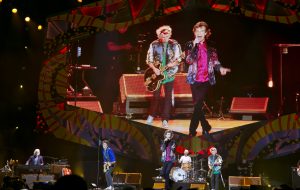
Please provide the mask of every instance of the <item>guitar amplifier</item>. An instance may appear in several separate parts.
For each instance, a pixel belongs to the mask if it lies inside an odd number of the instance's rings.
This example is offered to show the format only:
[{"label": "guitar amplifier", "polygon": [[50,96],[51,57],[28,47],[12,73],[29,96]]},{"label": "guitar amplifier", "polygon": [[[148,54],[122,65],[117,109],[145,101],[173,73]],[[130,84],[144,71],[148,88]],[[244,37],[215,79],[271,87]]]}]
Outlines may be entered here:
[{"label": "guitar amplifier", "polygon": [[[144,84],[144,74],[123,74],[119,81],[120,89],[120,105],[115,105],[114,112],[116,113],[121,112],[119,113],[132,114],[144,114],[148,113],[149,108],[151,99],[152,99],[153,93],[148,91],[147,90]],[[191,92],[190,85],[186,83],[186,74],[179,73],[175,75],[174,86],[174,114],[189,114],[193,112],[193,105],[192,96]],[[161,97],[164,97],[164,88],[161,91]]]},{"label": "guitar amplifier", "polygon": [[142,174],[140,173],[118,173],[113,176],[113,183],[116,184],[124,184],[139,185],[141,184]]},{"label": "guitar amplifier", "polygon": [[231,189],[238,188],[238,189],[245,188],[250,189],[250,186],[253,185],[260,186],[261,184],[261,177],[252,177],[236,176],[229,176],[229,190]]}]

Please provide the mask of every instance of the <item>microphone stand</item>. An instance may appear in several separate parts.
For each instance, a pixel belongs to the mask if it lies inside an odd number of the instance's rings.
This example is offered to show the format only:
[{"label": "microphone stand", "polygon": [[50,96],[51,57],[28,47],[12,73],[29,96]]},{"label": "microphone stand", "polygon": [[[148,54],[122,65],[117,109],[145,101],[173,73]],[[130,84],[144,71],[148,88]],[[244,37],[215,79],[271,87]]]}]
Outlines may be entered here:
[{"label": "microphone stand", "polygon": [[97,187],[99,187],[100,169],[100,153],[101,149],[100,147],[102,143],[101,141],[102,131],[102,130],[99,126],[98,133],[98,142],[97,155],[98,153],[97,158]]}]

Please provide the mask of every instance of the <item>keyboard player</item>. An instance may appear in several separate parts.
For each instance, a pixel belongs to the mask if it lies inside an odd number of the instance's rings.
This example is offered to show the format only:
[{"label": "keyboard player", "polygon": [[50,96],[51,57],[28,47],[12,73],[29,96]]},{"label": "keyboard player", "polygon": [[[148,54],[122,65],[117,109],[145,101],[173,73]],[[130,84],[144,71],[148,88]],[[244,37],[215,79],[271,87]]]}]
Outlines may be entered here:
[{"label": "keyboard player", "polygon": [[35,149],[32,156],[30,156],[28,160],[27,160],[25,165],[29,165],[32,166],[32,165],[36,166],[40,166],[44,165],[43,157],[41,156],[40,151],[39,149]]}]

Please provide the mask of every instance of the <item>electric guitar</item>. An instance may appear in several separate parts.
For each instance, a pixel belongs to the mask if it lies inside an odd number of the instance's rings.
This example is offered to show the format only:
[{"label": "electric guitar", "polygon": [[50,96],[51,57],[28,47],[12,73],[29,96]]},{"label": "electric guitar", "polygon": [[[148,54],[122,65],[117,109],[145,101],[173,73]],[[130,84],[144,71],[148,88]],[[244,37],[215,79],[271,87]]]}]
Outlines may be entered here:
[{"label": "electric guitar", "polygon": [[[172,67],[164,66],[158,61],[155,61],[153,65],[160,70],[160,75],[156,75],[152,68],[147,68],[144,75],[144,85],[146,86],[147,90],[151,92],[155,91],[160,87],[161,83],[161,81],[165,79],[167,76],[171,77],[175,75],[177,73],[178,69],[178,64],[179,66],[181,62],[180,62],[176,60],[173,62],[177,64],[176,65]],[[185,58],[185,53],[183,52],[180,57],[183,59]],[[166,74],[163,72],[166,71]]]},{"label": "electric guitar", "polygon": [[112,167],[113,167],[113,164],[115,163],[109,162],[104,162],[103,169],[104,174],[105,173]]}]

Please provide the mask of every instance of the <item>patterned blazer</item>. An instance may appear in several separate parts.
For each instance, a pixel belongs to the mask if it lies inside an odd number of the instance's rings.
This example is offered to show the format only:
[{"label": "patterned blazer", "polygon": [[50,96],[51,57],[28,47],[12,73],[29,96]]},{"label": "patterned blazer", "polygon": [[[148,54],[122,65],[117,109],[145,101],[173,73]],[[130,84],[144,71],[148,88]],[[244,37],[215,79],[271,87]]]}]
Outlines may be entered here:
[{"label": "patterned blazer", "polygon": [[[197,71],[197,63],[198,51],[198,47],[196,44],[194,48],[193,45],[193,41],[190,41],[186,43],[185,47],[186,59],[186,63],[189,65],[187,77],[187,83],[192,84],[195,82]],[[218,57],[216,49],[209,46],[207,46],[208,71],[209,83],[213,86],[216,82],[214,71],[218,71],[219,72],[221,65],[218,59]]]},{"label": "patterned blazer", "polygon": [[[169,150],[171,150],[170,153],[171,160],[173,163],[176,159],[175,151],[176,145],[174,140],[171,140],[168,145],[168,147],[169,145],[171,149]],[[167,154],[166,147],[167,149],[166,144],[163,140],[161,143],[161,147],[160,148],[162,152],[162,154],[161,161],[164,162],[166,161],[166,152]]]},{"label": "patterned blazer", "polygon": [[[176,61],[181,62],[181,53],[182,53],[180,44],[175,40],[173,39],[169,39],[168,44],[166,50],[164,48],[164,44],[162,43],[157,39],[151,43],[147,53],[146,62],[148,64],[155,64],[156,62],[163,63],[163,55],[165,51],[166,53],[166,62],[164,66],[170,63],[172,63]],[[178,66],[174,66],[170,71],[165,71],[164,73],[166,77],[166,81],[174,80],[174,76],[173,75],[177,72],[178,68]]]}]

